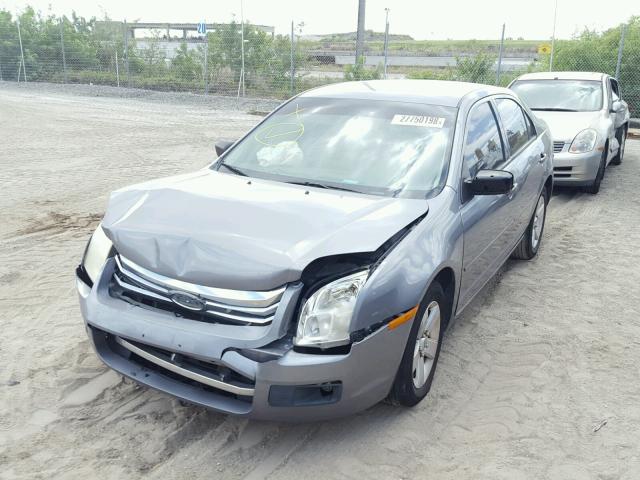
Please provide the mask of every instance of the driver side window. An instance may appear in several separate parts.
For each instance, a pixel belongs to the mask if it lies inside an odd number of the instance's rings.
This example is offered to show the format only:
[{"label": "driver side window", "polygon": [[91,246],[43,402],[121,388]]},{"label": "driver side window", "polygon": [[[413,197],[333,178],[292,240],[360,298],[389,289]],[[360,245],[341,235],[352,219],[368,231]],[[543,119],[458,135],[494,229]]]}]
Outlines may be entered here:
[{"label": "driver side window", "polygon": [[505,160],[505,154],[495,114],[492,107],[489,102],[486,101],[478,105],[474,106],[467,120],[467,129],[463,155],[463,169],[462,176],[463,180],[474,178],[478,171],[482,169],[497,169]]}]

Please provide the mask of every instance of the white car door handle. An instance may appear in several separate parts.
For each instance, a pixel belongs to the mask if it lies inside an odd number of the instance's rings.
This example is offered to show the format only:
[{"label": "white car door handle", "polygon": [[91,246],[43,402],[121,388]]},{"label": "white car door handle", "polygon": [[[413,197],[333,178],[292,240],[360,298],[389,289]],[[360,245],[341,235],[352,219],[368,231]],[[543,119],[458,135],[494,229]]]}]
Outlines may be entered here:
[{"label": "white car door handle", "polygon": [[545,153],[541,153],[539,157],[539,163],[543,163],[546,159],[547,158],[547,154]]}]

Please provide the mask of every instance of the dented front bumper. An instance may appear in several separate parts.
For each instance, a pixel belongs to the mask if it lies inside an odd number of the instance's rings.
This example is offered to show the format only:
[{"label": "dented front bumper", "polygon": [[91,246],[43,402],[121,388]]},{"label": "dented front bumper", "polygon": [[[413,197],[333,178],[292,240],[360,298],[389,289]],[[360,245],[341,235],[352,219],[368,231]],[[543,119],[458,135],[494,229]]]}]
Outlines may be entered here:
[{"label": "dented front bumper", "polygon": [[303,353],[293,350],[289,332],[301,286],[293,285],[288,286],[272,324],[255,326],[213,324],[179,317],[169,313],[140,307],[109,296],[109,283],[114,267],[112,258],[107,264],[98,282],[92,288],[77,279],[81,309],[89,336],[98,355],[106,365],[135,381],[185,400],[220,412],[272,420],[309,421],[347,415],[369,407],[384,398],[389,392],[402,356],[411,324],[407,323],[393,330],[383,327],[339,354]]}]

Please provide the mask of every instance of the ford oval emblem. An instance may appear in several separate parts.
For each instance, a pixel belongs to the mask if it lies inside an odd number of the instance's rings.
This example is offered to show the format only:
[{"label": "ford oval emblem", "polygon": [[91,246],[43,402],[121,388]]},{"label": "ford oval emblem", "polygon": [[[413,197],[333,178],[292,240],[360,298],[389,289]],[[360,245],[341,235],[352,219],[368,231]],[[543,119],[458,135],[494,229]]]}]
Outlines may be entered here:
[{"label": "ford oval emblem", "polygon": [[204,310],[206,305],[204,301],[197,296],[186,292],[174,291],[169,293],[169,297],[173,303],[179,306],[192,311],[200,311]]}]

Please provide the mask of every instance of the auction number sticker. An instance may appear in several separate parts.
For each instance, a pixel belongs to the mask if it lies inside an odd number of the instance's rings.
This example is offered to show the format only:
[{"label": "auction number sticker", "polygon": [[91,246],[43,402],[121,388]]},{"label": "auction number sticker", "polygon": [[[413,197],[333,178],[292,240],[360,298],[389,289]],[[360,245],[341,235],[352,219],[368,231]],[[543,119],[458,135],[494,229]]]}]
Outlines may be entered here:
[{"label": "auction number sticker", "polygon": [[442,117],[423,116],[417,115],[407,115],[397,114],[392,118],[391,124],[396,125],[414,126],[418,126],[434,128],[442,128],[446,119]]}]

